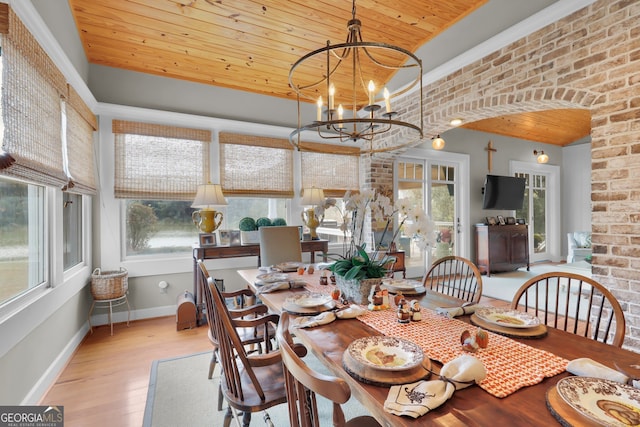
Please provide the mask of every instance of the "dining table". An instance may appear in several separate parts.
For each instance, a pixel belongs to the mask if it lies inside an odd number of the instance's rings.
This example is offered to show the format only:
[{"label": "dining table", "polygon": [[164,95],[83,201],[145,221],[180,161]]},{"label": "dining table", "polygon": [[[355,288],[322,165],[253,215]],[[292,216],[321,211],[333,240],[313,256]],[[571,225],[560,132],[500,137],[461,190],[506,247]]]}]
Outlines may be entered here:
[{"label": "dining table", "polygon": [[[477,330],[470,315],[463,315],[452,319],[439,315],[437,321],[434,309],[441,307],[460,307],[464,301],[426,289],[424,294],[406,297],[418,300],[423,310],[423,318],[436,320],[422,325],[410,324],[405,326],[392,324],[395,313],[380,313],[349,319],[339,319],[329,324],[307,328],[297,328],[291,331],[328,369],[332,374],[346,380],[353,395],[382,426],[410,426],[423,425],[444,426],[551,425],[580,426],[597,424],[561,402],[554,393],[558,381],[572,375],[565,370],[566,362],[580,358],[589,358],[611,368],[640,363],[640,354],[550,327],[542,335],[535,338],[490,334],[489,348],[500,357],[500,350],[504,349],[504,371],[520,374],[528,369],[527,364],[510,361],[514,346],[543,354],[556,364],[555,370],[525,386],[502,393],[475,385],[456,391],[451,398],[438,407],[417,418],[395,415],[385,410],[384,404],[389,392],[389,387],[361,380],[347,371],[343,363],[343,355],[353,340],[382,335],[381,329],[392,331],[395,336],[416,338],[416,333],[431,337],[438,337],[437,329],[447,327],[466,328],[472,332]],[[320,285],[320,277],[326,273],[316,270],[311,274],[288,273],[289,280],[304,281],[308,286],[259,294],[259,298],[272,312],[281,313],[288,297],[304,292],[330,293],[336,285]],[[259,292],[257,277],[265,272],[256,269],[237,271],[254,292]],[[442,361],[432,360],[432,373],[429,379],[437,380]],[[376,327],[372,319],[390,322],[385,328]],[[437,338],[431,338],[431,344],[426,344],[427,355],[430,346],[438,347]]]}]

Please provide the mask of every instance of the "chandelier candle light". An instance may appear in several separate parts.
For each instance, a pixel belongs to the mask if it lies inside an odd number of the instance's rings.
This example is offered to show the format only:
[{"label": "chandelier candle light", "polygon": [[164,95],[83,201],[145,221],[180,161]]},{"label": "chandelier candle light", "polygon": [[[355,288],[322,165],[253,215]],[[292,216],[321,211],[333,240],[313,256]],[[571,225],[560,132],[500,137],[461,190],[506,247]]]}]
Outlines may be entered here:
[{"label": "chandelier candle light", "polygon": [[301,213],[302,220],[304,225],[309,228],[312,241],[313,240],[319,240],[316,229],[320,225],[321,221],[315,216],[315,207],[324,204],[324,190],[313,187],[314,188],[306,188],[303,190],[302,205],[311,207]]},{"label": "chandelier candle light", "polygon": [[200,185],[198,187],[195,199],[191,207],[201,209],[192,213],[192,219],[195,225],[204,233],[213,233],[220,225],[223,219],[223,213],[213,209],[213,207],[227,205],[227,202],[222,192],[220,184],[213,184],[209,182],[208,184]]},{"label": "chandelier candle light", "polygon": [[[362,154],[392,151],[408,146],[423,137],[422,61],[408,50],[385,43],[363,41],[361,33],[361,21],[356,18],[355,0],[352,7],[352,19],[348,21],[348,35],[345,43],[332,44],[328,40],[325,47],[313,51],[300,58],[292,67],[289,74],[289,84],[297,92],[298,112],[298,127],[288,137],[294,147],[301,149],[301,134],[306,131],[314,131],[324,140],[346,143],[369,142],[368,147],[364,144],[359,148]],[[413,114],[413,121],[401,119],[399,113],[393,110],[392,99],[409,92],[414,88],[419,88],[419,114]],[[413,78],[412,82],[393,94],[387,87],[381,88],[381,83],[388,80],[399,70],[403,70]],[[316,102],[316,121],[303,125],[301,115],[301,100]],[[374,137],[397,128],[401,131],[399,136],[380,144],[373,144]],[[382,98],[375,98],[382,88]]]}]

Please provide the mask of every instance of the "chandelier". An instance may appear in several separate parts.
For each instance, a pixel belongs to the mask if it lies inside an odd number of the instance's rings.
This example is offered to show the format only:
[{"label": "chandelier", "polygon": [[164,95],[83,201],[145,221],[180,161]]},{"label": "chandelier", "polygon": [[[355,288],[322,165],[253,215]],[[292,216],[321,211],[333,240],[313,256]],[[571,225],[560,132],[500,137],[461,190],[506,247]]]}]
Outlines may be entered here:
[{"label": "chandelier", "polygon": [[[289,140],[296,149],[314,150],[307,147],[302,147],[301,136],[303,132],[314,132],[328,143],[361,143],[360,153],[371,153],[392,151],[409,145],[423,137],[422,62],[417,56],[405,49],[385,43],[363,41],[361,33],[361,21],[356,18],[355,0],[352,7],[352,19],[347,22],[348,33],[346,43],[332,44],[328,40],[326,45],[303,56],[290,68],[289,83],[297,94],[298,116],[297,128],[290,134]],[[393,93],[381,85],[398,72],[402,72],[404,78],[410,77],[410,83]],[[304,101],[316,103],[316,116],[314,121],[303,123],[300,104]],[[412,91],[416,87],[420,90],[418,103],[399,105],[398,97]],[[396,130],[393,139],[388,138],[382,143],[374,143],[374,137]],[[419,114],[414,113],[417,106]]]}]

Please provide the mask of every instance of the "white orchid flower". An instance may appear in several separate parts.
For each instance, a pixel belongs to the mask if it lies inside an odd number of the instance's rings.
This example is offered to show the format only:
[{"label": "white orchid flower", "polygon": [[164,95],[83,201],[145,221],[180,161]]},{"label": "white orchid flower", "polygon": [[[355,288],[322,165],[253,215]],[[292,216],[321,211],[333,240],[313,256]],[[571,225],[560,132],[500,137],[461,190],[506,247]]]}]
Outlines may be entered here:
[{"label": "white orchid flower", "polygon": [[406,216],[408,212],[411,207],[411,201],[407,198],[399,198],[395,203],[395,207],[401,214]]}]

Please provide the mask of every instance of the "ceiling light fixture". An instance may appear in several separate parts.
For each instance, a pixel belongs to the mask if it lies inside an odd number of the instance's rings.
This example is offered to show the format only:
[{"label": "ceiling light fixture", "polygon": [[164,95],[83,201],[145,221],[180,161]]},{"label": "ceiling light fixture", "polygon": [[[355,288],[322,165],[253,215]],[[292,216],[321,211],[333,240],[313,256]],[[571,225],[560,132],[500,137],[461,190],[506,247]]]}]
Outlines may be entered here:
[{"label": "ceiling light fixture", "polygon": [[[352,4],[352,17],[348,22],[348,35],[345,43],[332,44],[328,40],[326,46],[302,56],[290,69],[288,81],[297,94],[298,112],[298,126],[289,136],[290,142],[298,149],[309,149],[301,146],[301,134],[306,131],[314,131],[324,140],[346,143],[369,142],[368,146],[361,144],[360,153],[372,153],[392,151],[409,145],[423,137],[422,61],[408,50],[385,43],[363,41],[361,33],[361,21],[356,18],[355,0]],[[414,79],[411,83],[392,94],[385,86],[381,91],[383,83],[399,70],[403,70]],[[316,102],[316,114],[315,121],[303,125],[301,110],[302,100]],[[407,93],[415,87],[419,87],[419,97],[416,102],[412,102],[411,112],[406,104],[399,108],[396,97]],[[392,140],[388,138],[374,145],[374,137],[396,129],[400,132]],[[415,114],[416,107],[420,113]]]},{"label": "ceiling light fixture", "polygon": [[547,163],[549,160],[549,156],[546,154],[541,149],[540,151],[534,150],[533,152],[537,157],[537,162],[541,164]]},{"label": "ceiling light fixture", "polygon": [[459,118],[454,118],[456,119],[452,119],[450,122],[451,125],[456,127],[461,125],[463,121],[463,120]]},{"label": "ceiling light fixture", "polygon": [[445,144],[445,140],[438,135],[436,137],[432,139],[432,145],[433,149],[437,150],[441,150],[444,148]]}]

